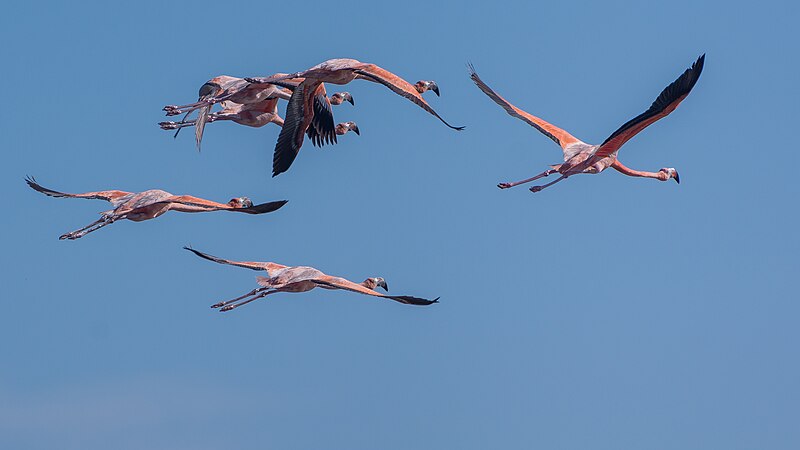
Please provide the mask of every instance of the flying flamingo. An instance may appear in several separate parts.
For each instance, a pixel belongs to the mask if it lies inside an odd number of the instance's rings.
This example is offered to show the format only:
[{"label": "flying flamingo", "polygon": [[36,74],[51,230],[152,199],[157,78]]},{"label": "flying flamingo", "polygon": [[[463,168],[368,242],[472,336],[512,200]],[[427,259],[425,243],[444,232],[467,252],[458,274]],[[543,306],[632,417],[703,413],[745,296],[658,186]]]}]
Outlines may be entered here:
[{"label": "flying flamingo", "polygon": [[133,193],[115,190],[91,192],[76,194],[63,193],[45,188],[38,184],[33,177],[29,177],[25,180],[31,188],[48,196],[57,197],[96,199],[108,200],[113,206],[112,210],[101,212],[101,218],[91,224],[72,232],[62,235],[58,239],[78,239],[89,233],[119,220],[125,219],[137,222],[155,218],[171,210],[186,212],[230,211],[252,214],[261,214],[275,211],[283,206],[287,201],[275,201],[254,206],[251,200],[246,197],[233,198],[226,204],[219,203],[187,195],[176,196],[161,190],[149,190],[138,193]]},{"label": "flying flamingo", "polygon": [[273,177],[288,170],[302,146],[304,134],[311,123],[316,112],[312,104],[316,89],[319,84],[324,83],[344,85],[356,79],[361,79],[382,84],[394,92],[406,98],[436,117],[450,128],[461,131],[464,127],[452,127],[424,100],[421,94],[429,89],[439,96],[439,89],[434,81],[421,81],[414,85],[388,71],[373,64],[365,63],[352,59],[331,59],[304,71],[276,77],[258,78],[244,78],[258,86],[272,84],[288,79],[304,79],[294,91],[287,107],[286,120],[277,142],[273,159]]},{"label": "flying flamingo", "polygon": [[[290,99],[292,91],[303,79],[287,79],[273,84],[253,85],[241,78],[222,75],[208,81],[200,88],[198,101],[185,105],[168,105],[163,108],[167,116],[187,114],[181,122],[170,121],[158,123],[164,129],[177,129],[176,138],[181,128],[188,126],[195,126],[196,148],[200,149],[203,134],[206,123],[218,120],[232,120],[241,124],[259,127],[271,122],[282,126],[283,120],[276,114],[271,111],[277,103],[270,100]],[[330,104],[338,105],[346,101],[354,105],[353,97],[346,92],[332,94],[330,101],[326,98],[322,100]],[[214,103],[222,103],[224,111],[215,114],[210,112]],[[197,119],[186,122],[186,117],[195,110],[199,110]],[[331,116],[329,128],[334,129],[333,120]],[[277,72],[273,77],[285,75]],[[324,92],[324,86],[320,89]],[[322,127],[315,123],[318,128]]]},{"label": "flying flamingo", "polygon": [[673,111],[690,92],[696,83],[703,69],[705,54],[703,54],[675,81],[664,89],[647,111],[625,123],[600,145],[591,145],[583,142],[561,129],[514,106],[487,86],[478,76],[473,67],[469,66],[471,78],[479,88],[496,103],[505,109],[508,114],[526,122],[561,146],[565,163],[552,165],[552,169],[547,170],[531,178],[519,181],[498,184],[498,188],[505,189],[536,180],[558,172],[561,176],[552,182],[529,188],[533,192],[537,192],[573,175],[582,173],[597,174],[610,167],[628,176],[652,178],[662,181],[673,179],[679,184],[680,180],[677,170],[673,168],[663,168],[656,172],[637,171],[624,166],[617,158],[618,150],[622,145],[649,125],[666,116]]},{"label": "flying flamingo", "polygon": [[[240,104],[229,101],[220,102],[224,109],[218,112],[209,114],[206,125],[217,121],[232,121],[239,124],[257,128],[272,123],[282,127],[285,120],[278,115],[277,108],[278,98],[265,99],[259,103]],[[198,119],[177,122],[171,121],[160,122],[159,126],[165,130],[178,130],[196,125]],[[348,131],[353,131],[360,135],[358,128],[353,122],[345,122],[336,125],[335,132],[338,136],[344,134]],[[329,100],[332,105],[339,105],[344,101],[352,101],[350,94],[345,92],[332,95]],[[315,145],[320,146],[324,144],[316,140],[319,135],[316,126],[310,126],[307,133]]]},{"label": "flying flamingo", "polygon": [[227,264],[259,271],[266,271],[269,277],[260,276],[256,277],[258,285],[262,286],[234,299],[217,303],[211,306],[223,312],[231,310],[258,299],[277,292],[306,292],[318,287],[335,290],[347,290],[367,295],[390,299],[406,304],[417,305],[429,305],[438,302],[438,298],[431,300],[409,296],[393,296],[379,293],[375,290],[378,286],[388,292],[388,287],[384,279],[380,277],[367,278],[363,283],[357,283],[338,277],[329,276],[314,268],[302,266],[293,267],[269,262],[240,262],[220,258],[200,252],[189,247],[184,248],[205,259],[222,264]]}]

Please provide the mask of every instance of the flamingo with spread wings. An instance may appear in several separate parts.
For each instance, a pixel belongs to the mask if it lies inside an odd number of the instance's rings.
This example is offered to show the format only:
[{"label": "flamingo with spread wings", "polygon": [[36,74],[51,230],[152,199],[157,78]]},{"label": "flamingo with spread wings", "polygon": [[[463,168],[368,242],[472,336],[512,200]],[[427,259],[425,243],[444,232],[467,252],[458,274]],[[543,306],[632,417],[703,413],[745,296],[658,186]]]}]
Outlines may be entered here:
[{"label": "flamingo with spread wings", "polygon": [[437,303],[439,298],[432,300],[409,296],[397,296],[378,293],[375,289],[379,286],[388,292],[388,285],[382,277],[371,277],[360,283],[356,283],[343,278],[327,275],[315,268],[302,266],[291,267],[271,262],[239,262],[216,257],[196,250],[189,247],[183,247],[198,256],[217,263],[232,265],[258,271],[266,271],[269,277],[257,276],[257,283],[262,286],[234,299],[217,303],[211,306],[223,312],[231,310],[271,294],[282,292],[306,292],[318,287],[325,289],[338,290],[346,290],[372,296],[394,300],[401,303],[422,306]]},{"label": "flamingo with spread wings", "polygon": [[439,88],[434,81],[421,81],[414,85],[392,73],[376,65],[362,62],[352,59],[331,59],[305,71],[275,77],[257,78],[244,78],[258,86],[278,83],[288,79],[304,79],[295,89],[289,101],[285,119],[285,124],[278,138],[273,159],[273,177],[288,170],[296,157],[302,145],[305,133],[318,111],[314,104],[317,88],[322,83],[343,85],[357,79],[361,79],[381,84],[409,100],[437,118],[447,126],[455,130],[461,130],[465,127],[455,127],[446,122],[427,102],[421,94],[430,89],[439,96]]},{"label": "flamingo with spread wings", "polygon": [[531,192],[538,192],[545,188],[565,179],[572,175],[583,173],[596,174],[610,167],[628,176],[651,178],[663,181],[673,179],[679,183],[680,179],[677,170],[673,168],[663,168],[656,172],[638,171],[624,166],[617,158],[619,148],[625,143],[648,126],[671,113],[688,95],[698,80],[703,69],[705,54],[703,54],[679,77],[663,90],[647,111],[625,123],[600,145],[591,145],[583,142],[561,129],[516,107],[499,95],[481,80],[471,65],[469,66],[470,76],[478,88],[504,109],[510,115],[524,121],[561,146],[563,152],[564,162],[553,167],[531,178],[515,182],[499,183],[498,188],[505,189],[533,181],[558,172],[561,176],[552,182],[530,188]]},{"label": "flamingo with spread wings", "polygon": [[232,199],[226,204],[219,203],[187,195],[176,196],[161,190],[149,190],[138,193],[114,190],[74,194],[59,192],[42,187],[31,176],[25,179],[30,188],[49,196],[56,197],[94,199],[106,200],[112,204],[114,209],[100,213],[102,217],[91,224],[72,232],[62,235],[58,239],[78,239],[87,234],[119,220],[125,219],[137,222],[155,218],[171,210],[183,212],[195,212],[228,211],[255,214],[269,213],[281,208],[287,201],[283,200],[256,205],[247,197],[241,197]]}]

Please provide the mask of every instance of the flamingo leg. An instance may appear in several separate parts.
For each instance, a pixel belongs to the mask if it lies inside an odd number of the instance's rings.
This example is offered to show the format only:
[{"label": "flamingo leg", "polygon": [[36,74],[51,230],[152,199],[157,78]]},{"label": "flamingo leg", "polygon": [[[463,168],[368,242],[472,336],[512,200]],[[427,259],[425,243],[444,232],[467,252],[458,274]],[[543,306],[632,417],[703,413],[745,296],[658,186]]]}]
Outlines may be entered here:
[{"label": "flamingo leg", "polygon": [[510,182],[500,183],[496,186],[501,189],[505,189],[513,187],[518,185],[523,184],[534,181],[541,178],[546,177],[552,174],[558,172],[554,169],[549,169],[531,178],[515,182]]},{"label": "flamingo leg", "polygon": [[535,193],[540,191],[547,187],[548,187],[568,177],[568,175],[562,175],[562,176],[555,180],[549,183],[542,185],[530,187],[530,191]]},{"label": "flamingo leg", "polygon": [[266,287],[260,287],[262,288],[257,288],[247,293],[236,298],[230,300],[224,301],[211,305],[211,308],[219,308],[238,301],[247,297],[255,295],[270,288]]},{"label": "flamingo leg", "polygon": [[227,305],[221,308],[220,307],[220,312],[225,312],[230,311],[234,309],[249,303],[273,293],[280,292],[280,290],[274,290],[270,291],[266,291],[238,303]]},{"label": "flamingo leg", "polygon": [[[162,129],[167,130],[179,129],[186,127],[195,126],[197,119],[187,120],[189,121],[183,120],[178,122],[172,121],[165,121],[158,124]],[[209,123],[220,120],[233,120],[233,119],[221,114],[217,113],[213,113],[209,115],[207,123]]]},{"label": "flamingo leg", "polygon": [[[169,130],[180,129],[186,127],[195,126],[197,120],[191,120],[187,121],[183,120],[178,122],[173,121],[169,121],[159,122],[158,124],[161,128],[165,130]],[[177,137],[177,132],[176,135]]]},{"label": "flamingo leg", "polygon": [[112,223],[117,219],[112,216],[104,216],[96,221],[84,227],[69,233],[64,234],[59,237],[59,240],[69,239],[72,240],[80,238],[87,234],[97,230],[103,227]]},{"label": "flamingo leg", "polygon": [[165,111],[167,116],[171,116],[183,114],[184,112],[188,113],[206,106],[209,106],[226,100],[236,93],[231,93],[226,95],[215,97],[184,105],[167,105],[161,110]]}]

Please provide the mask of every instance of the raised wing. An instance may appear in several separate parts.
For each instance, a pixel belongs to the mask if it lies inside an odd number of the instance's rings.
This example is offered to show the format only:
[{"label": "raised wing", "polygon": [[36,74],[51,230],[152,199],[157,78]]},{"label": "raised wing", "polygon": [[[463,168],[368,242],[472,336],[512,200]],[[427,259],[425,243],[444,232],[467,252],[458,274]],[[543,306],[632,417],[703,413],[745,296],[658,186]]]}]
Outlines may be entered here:
[{"label": "raised wing", "polygon": [[317,86],[314,84],[309,85],[305,81],[296,87],[288,103],[283,126],[278,138],[273,157],[273,177],[288,170],[296,157],[302,145],[305,132],[311,119],[305,116],[309,114],[313,114],[313,111],[307,111],[307,107],[306,90],[315,91]]},{"label": "raised wing", "polygon": [[409,296],[396,296],[381,294],[364,286],[339,277],[334,277],[325,275],[325,276],[312,280],[318,285],[333,288],[347,290],[377,297],[391,299],[405,304],[420,305],[429,305],[438,302],[438,297],[433,300],[429,300],[421,298]]},{"label": "raised wing", "polygon": [[258,271],[266,271],[270,276],[274,276],[276,271],[289,267],[271,262],[245,262],[233,261],[216,257],[196,250],[185,245],[183,248],[192,252],[200,257],[220,264],[226,264]]},{"label": "raised wing", "polygon": [[394,92],[404,97],[436,117],[448,127],[460,131],[466,127],[456,127],[451,125],[446,121],[432,108],[415,88],[412,84],[388,71],[373,64],[363,64],[353,71],[358,74],[363,78],[380,83],[387,87]]},{"label": "raised wing", "polygon": [[623,125],[604,141],[595,154],[595,159],[607,157],[619,149],[622,145],[649,125],[670,114],[683,100],[691,91],[698,80],[703,68],[705,55],[703,54],[677,79],[663,90],[647,111],[630,120]]},{"label": "raised wing", "polygon": [[25,180],[28,185],[33,189],[46,195],[53,197],[80,198],[89,199],[102,199],[110,202],[116,206],[116,205],[121,198],[132,194],[129,192],[113,190],[109,191],[100,191],[77,194],[64,193],[48,189],[38,184],[33,177],[28,176]]},{"label": "raised wing", "polygon": [[320,147],[326,143],[331,144],[337,143],[332,107],[325,89],[324,83],[320,83],[314,92],[313,105],[313,117],[311,123],[306,132],[313,145]]},{"label": "raised wing", "polygon": [[542,133],[564,149],[571,143],[582,142],[574,137],[567,132],[549,123],[518,108],[506,100],[494,91],[480,79],[473,66],[470,63],[469,67],[470,77],[479,89],[505,110],[510,115],[524,121]]}]

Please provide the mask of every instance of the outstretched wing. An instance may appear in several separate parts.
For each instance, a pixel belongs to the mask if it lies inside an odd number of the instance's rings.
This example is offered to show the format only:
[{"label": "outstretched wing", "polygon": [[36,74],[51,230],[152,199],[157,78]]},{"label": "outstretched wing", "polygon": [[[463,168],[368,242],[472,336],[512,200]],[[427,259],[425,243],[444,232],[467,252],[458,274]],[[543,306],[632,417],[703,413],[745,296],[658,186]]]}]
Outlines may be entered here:
[{"label": "outstretched wing", "polygon": [[25,180],[28,185],[33,189],[46,195],[53,197],[80,198],[91,199],[102,199],[110,202],[116,206],[118,200],[131,194],[130,192],[120,191],[115,190],[90,192],[78,194],[63,193],[45,188],[37,183],[33,177],[28,176]]},{"label": "outstretched wing", "polygon": [[258,271],[266,271],[270,276],[274,276],[276,271],[286,268],[287,266],[282,265],[270,262],[245,262],[233,261],[216,257],[196,250],[185,245],[183,248],[192,252],[200,257],[220,264],[226,264]]},{"label": "outstretched wing", "polygon": [[705,55],[704,53],[677,79],[663,90],[647,111],[632,119],[623,125],[604,141],[595,153],[595,159],[607,157],[616,151],[626,142],[645,128],[655,122],[671,113],[688,95],[698,80],[703,68]]},{"label": "outstretched wing", "polygon": [[364,286],[339,277],[325,276],[312,280],[318,285],[331,288],[347,290],[377,297],[391,299],[405,304],[418,305],[429,305],[438,302],[438,298],[431,300],[409,296],[396,296],[381,294]]},{"label": "outstretched wing", "polygon": [[494,91],[480,79],[473,66],[470,63],[469,67],[470,77],[479,89],[505,110],[510,115],[524,121],[542,133],[564,149],[571,143],[582,142],[567,132],[549,123],[518,108],[506,100]]},{"label": "outstretched wing", "polygon": [[305,116],[309,114],[313,114],[313,111],[306,111],[306,95],[307,89],[312,91],[316,89],[316,85],[312,83],[309,85],[305,81],[296,87],[288,103],[283,126],[278,138],[273,157],[273,177],[288,170],[296,157],[302,145],[305,132],[311,119]]},{"label": "outstretched wing", "polygon": [[353,71],[364,78],[384,85],[394,92],[404,97],[436,117],[447,126],[455,130],[462,130],[466,127],[456,127],[451,125],[446,121],[432,108],[415,88],[412,84],[388,71],[373,64],[363,64]]},{"label": "outstretched wing", "polygon": [[261,214],[275,211],[285,205],[288,201],[284,200],[266,203],[244,208],[238,208],[228,205],[188,195],[182,195],[178,196],[171,196],[157,203],[179,203],[184,205],[197,207],[209,211],[225,210],[226,211],[241,212],[251,214]]}]

